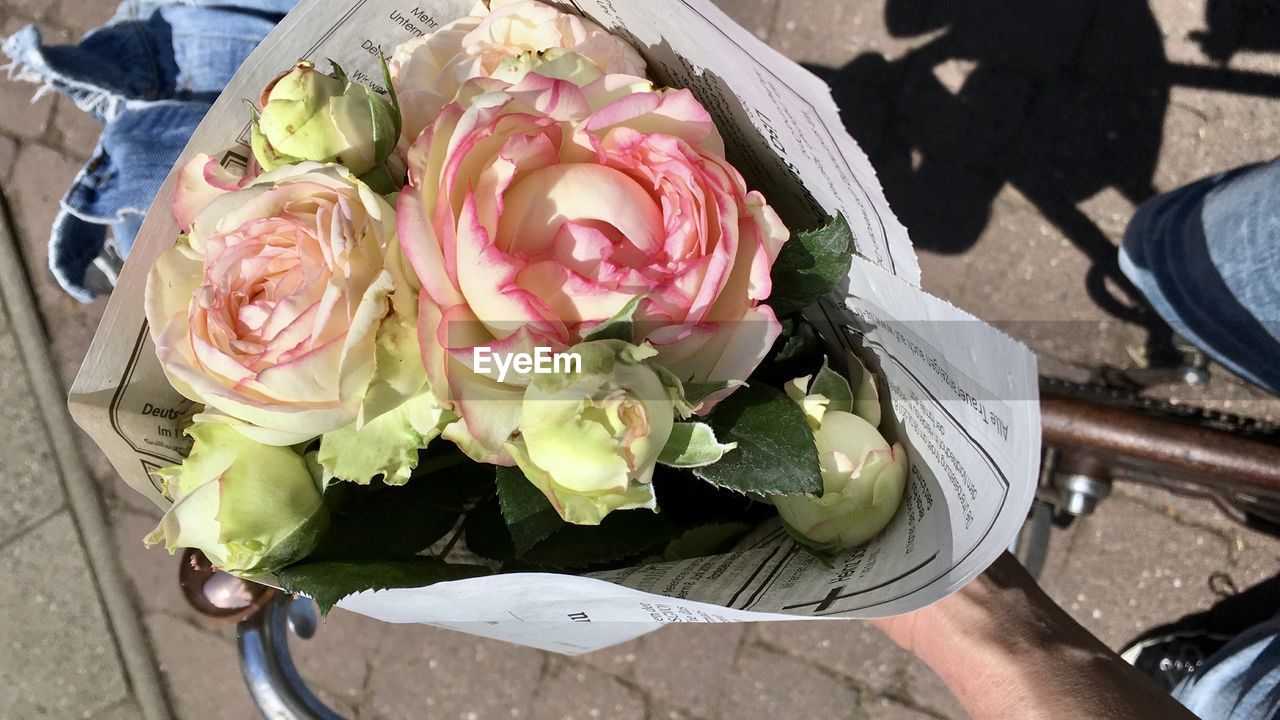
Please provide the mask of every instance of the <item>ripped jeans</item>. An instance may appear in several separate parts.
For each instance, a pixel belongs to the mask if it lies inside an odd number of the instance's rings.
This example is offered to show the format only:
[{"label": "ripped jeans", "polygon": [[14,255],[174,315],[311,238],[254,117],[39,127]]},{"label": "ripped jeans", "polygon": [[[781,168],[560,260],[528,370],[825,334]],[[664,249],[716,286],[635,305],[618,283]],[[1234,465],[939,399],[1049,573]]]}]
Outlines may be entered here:
[{"label": "ripped jeans", "polygon": [[11,60],[10,76],[42,84],[37,93],[59,90],[106,124],[91,158],[61,200],[49,239],[49,264],[54,277],[69,294],[84,303],[109,290],[109,282],[95,282],[95,264],[112,280],[114,274],[101,263],[110,228],[116,254],[125,257],[159,188],[200,120],[245,59],[297,0],[124,0],[109,23],[86,34],[78,46],[42,46],[39,30],[29,25],[5,40],[2,48]]}]

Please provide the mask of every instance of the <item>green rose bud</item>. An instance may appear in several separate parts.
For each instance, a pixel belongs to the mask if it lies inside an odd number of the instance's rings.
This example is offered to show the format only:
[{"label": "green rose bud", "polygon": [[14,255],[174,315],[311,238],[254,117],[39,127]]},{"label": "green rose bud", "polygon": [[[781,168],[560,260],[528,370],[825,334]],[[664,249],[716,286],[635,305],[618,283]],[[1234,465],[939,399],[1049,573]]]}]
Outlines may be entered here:
[{"label": "green rose bud", "polygon": [[657,459],[671,434],[677,409],[684,405],[677,379],[642,362],[657,353],[648,345],[638,347],[621,340],[595,340],[575,346],[565,354],[581,358],[579,371],[534,374],[522,400],[520,435],[505,446],[528,479],[540,489],[566,522],[593,526],[612,510],[656,507],[651,481]]},{"label": "green rose bud", "polygon": [[336,64],[332,74],[320,73],[309,61],[301,61],[291,70],[278,76],[266,86],[260,100],[261,110],[252,124],[252,144],[255,157],[264,170],[270,171],[280,166],[309,160],[340,163],[357,175],[362,176],[382,166],[394,148],[399,134],[399,114],[389,101],[364,84],[350,81]]},{"label": "green rose bud", "polygon": [[310,553],[329,522],[323,499],[323,484],[317,469],[292,448],[259,444],[239,432],[233,425],[214,418],[194,424],[186,433],[195,440],[191,452],[182,464],[155,471],[163,481],[165,495],[175,502],[156,529],[144,540],[149,547],[163,540],[170,553],[181,547],[198,548],[220,569],[240,575],[257,575],[271,572]]},{"label": "green rose bud", "polygon": [[805,544],[821,551],[853,548],[873,538],[893,519],[903,498],[908,466],[905,452],[900,444],[889,445],[875,427],[865,419],[850,412],[829,409],[827,398],[811,395],[800,398],[792,394],[804,409],[813,430],[823,483],[823,495],[796,495],[778,496],[771,498],[787,528]]}]

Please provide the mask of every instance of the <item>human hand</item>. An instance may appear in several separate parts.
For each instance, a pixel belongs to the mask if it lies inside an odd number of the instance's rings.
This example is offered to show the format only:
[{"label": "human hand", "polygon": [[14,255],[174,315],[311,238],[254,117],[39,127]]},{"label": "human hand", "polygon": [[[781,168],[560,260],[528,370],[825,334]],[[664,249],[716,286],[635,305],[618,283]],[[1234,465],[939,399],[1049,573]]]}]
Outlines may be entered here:
[{"label": "human hand", "polygon": [[928,607],[901,616],[872,620],[873,625],[936,672],[976,720],[1073,717],[1082,718],[1190,719],[1194,716],[1094,637],[1047,596],[1015,558],[1006,551],[986,571],[962,589]]}]

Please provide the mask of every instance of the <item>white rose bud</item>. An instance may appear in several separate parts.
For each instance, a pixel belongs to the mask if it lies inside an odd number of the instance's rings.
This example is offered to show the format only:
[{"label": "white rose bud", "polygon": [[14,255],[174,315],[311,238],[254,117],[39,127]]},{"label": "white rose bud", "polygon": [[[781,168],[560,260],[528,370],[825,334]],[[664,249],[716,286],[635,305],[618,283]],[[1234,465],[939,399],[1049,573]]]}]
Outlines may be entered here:
[{"label": "white rose bud", "polygon": [[823,484],[823,495],[785,495],[772,498],[781,518],[793,533],[818,550],[850,549],[869,541],[890,523],[902,502],[908,467],[905,451],[900,444],[889,445],[877,429],[864,418],[849,412],[827,409],[827,398],[820,395],[797,396],[793,388],[807,384],[807,377],[787,387],[790,395],[804,408],[814,434]]},{"label": "white rose bud", "polygon": [[306,161],[335,162],[343,165],[357,175],[364,175],[381,166],[394,149],[399,134],[397,113],[389,101],[364,84],[352,81],[335,65],[333,74],[320,73],[311,62],[301,61],[291,70],[278,76],[265,87],[260,100],[261,110],[252,127],[252,141],[255,157],[264,169],[270,171],[282,165]]}]

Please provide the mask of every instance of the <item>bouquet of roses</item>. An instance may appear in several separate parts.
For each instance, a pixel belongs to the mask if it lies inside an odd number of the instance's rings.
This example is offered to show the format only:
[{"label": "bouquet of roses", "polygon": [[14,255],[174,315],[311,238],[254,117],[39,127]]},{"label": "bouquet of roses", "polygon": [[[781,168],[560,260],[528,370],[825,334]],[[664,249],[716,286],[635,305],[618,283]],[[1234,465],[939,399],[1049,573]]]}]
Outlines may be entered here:
[{"label": "bouquet of roses", "polygon": [[519,570],[598,570],[721,552],[775,513],[796,542],[822,558],[869,541],[892,520],[901,502],[908,471],[905,450],[882,437],[878,381],[852,354],[828,358],[800,311],[826,295],[850,271],[850,228],[840,217],[821,229],[789,228],[728,160],[717,125],[690,91],[655,85],[635,48],[584,18],[532,0],[490,0],[465,17],[397,47],[384,64],[385,95],[333,68],[300,62],[271,81],[252,110],[252,163],[237,173],[200,154],[182,169],[171,207],[182,233],[150,270],[145,305],[152,338],[169,383],[201,408],[184,432],[194,441],[184,462],[156,472],[173,504],[147,542],[201,549],[219,569],[246,576],[268,576],[329,606],[345,594]]}]

